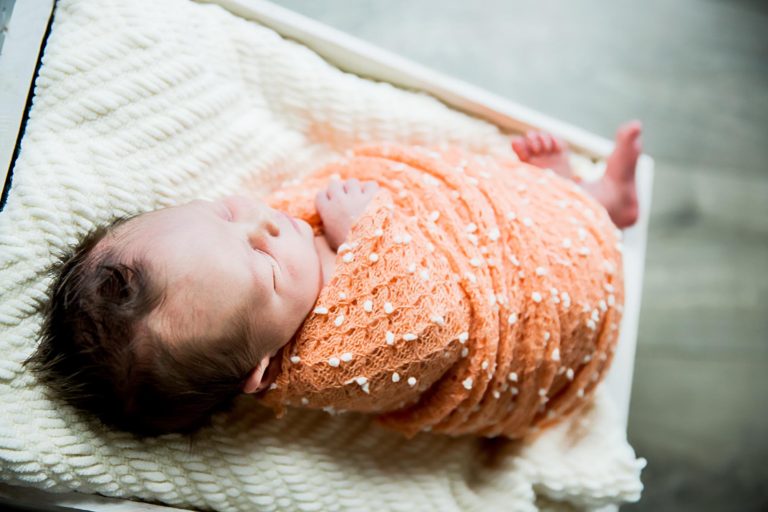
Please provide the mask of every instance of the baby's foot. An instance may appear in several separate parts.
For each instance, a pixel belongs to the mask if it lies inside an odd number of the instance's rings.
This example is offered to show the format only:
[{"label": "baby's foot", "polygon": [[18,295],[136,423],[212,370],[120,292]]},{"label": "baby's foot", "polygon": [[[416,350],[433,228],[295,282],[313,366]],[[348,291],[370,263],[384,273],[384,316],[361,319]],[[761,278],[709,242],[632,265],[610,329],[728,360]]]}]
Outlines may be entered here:
[{"label": "baby's foot", "polygon": [[585,183],[585,187],[607,210],[614,223],[619,228],[629,227],[637,221],[638,215],[638,206],[635,179],[636,164],[641,151],[641,142],[640,138],[642,127],[640,121],[631,121],[619,127],[616,134],[614,150],[607,160],[605,174],[600,180],[594,183]]},{"label": "baby's foot", "polygon": [[551,169],[559,175],[568,179],[573,179],[573,173],[568,158],[568,149],[567,144],[563,141],[546,132],[540,132],[530,131],[523,137],[514,137],[511,142],[514,150],[517,154],[521,161],[526,162],[541,168],[547,168]]}]

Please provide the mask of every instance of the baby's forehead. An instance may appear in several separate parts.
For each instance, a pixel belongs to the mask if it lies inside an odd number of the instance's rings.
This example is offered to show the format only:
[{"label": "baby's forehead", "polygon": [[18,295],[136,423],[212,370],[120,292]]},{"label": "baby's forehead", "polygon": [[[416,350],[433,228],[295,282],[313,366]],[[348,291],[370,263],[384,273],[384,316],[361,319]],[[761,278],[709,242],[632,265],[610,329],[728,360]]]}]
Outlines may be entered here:
[{"label": "baby's forehead", "polygon": [[126,258],[130,253],[135,244],[142,240],[149,230],[151,224],[147,222],[148,214],[145,213],[132,218],[125,222],[113,228],[94,248],[94,254],[97,258],[107,251],[112,256],[124,263]]},{"label": "baby's forehead", "polygon": [[194,203],[186,203],[182,205],[153,210],[139,214],[113,229],[107,242],[116,246],[128,247],[139,242],[146,240],[148,236],[159,236],[170,231],[176,226],[185,222],[195,213],[192,208],[187,208]]},{"label": "baby's forehead", "polygon": [[163,223],[162,219],[154,219],[156,210],[138,215],[112,228],[104,238],[96,244],[92,252],[92,262],[105,262],[122,264],[131,267],[140,264],[144,270],[156,273],[158,269],[156,263],[158,252],[152,248],[157,246],[157,237],[153,235],[158,233],[157,225]]}]

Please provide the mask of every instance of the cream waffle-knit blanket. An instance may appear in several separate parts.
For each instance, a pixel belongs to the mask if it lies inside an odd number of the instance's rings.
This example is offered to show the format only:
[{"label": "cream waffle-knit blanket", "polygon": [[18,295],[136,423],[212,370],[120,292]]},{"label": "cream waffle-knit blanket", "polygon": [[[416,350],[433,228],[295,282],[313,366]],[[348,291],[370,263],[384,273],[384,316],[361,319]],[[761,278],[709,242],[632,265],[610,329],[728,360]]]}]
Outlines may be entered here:
[{"label": "cream waffle-knit blanket", "polygon": [[184,507],[223,510],[534,510],[542,503],[590,508],[639,498],[642,462],[636,457],[603,394],[580,418],[544,433],[536,440],[493,450],[478,439],[421,434],[408,441],[375,425],[368,416],[293,410],[279,422],[247,396],[231,412],[215,416],[213,426],[202,431],[191,448],[186,438],[174,435],[141,442],[124,433],[113,432],[51,401],[47,392],[20,364],[32,352],[40,319],[36,313],[50,279],[43,273],[55,254],[89,228],[112,217],[184,202],[197,197],[215,197],[248,185],[264,193],[363,142],[377,140],[428,145],[447,143],[472,151],[511,156],[507,138],[490,125],[456,113],[431,98],[339,72],[305,48],[281,38],[272,31],[234,16],[217,7],[180,0],[63,0],[58,2],[7,204],[0,214],[0,437],[0,481],[58,491],[70,490],[163,502]]}]

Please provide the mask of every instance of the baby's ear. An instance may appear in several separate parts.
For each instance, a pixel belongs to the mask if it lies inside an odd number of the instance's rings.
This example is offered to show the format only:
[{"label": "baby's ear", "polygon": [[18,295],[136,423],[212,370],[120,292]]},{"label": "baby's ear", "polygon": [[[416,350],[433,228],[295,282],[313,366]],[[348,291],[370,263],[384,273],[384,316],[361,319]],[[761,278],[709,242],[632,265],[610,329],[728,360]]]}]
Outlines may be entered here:
[{"label": "baby's ear", "polygon": [[244,393],[249,394],[257,393],[265,388],[268,384],[265,378],[265,373],[270,361],[269,356],[265,356],[249,374],[242,388]]}]

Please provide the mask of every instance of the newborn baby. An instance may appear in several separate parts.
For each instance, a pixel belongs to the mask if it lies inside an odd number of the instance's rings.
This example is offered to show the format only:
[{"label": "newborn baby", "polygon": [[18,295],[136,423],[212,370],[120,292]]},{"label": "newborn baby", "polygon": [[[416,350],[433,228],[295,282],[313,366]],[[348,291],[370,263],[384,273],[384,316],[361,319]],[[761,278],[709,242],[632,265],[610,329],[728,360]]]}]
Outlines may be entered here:
[{"label": "newborn baby", "polygon": [[377,413],[383,423],[410,436],[423,429],[452,434],[521,436],[576,409],[605,373],[615,344],[622,300],[621,261],[609,215],[617,227],[631,226],[638,214],[633,174],[639,153],[639,122],[621,127],[603,179],[585,187],[602,208],[574,187],[564,144],[548,134],[534,133],[512,141],[522,163],[469,155],[453,149],[440,151],[384,145],[359,149],[350,159],[330,165],[262,201],[236,196],[212,202],[198,201],[121,220],[90,233],[61,267],[52,289],[40,346],[30,362],[61,398],[113,425],[143,435],[193,430],[240,393],[255,393],[280,414],[286,405]]}]

